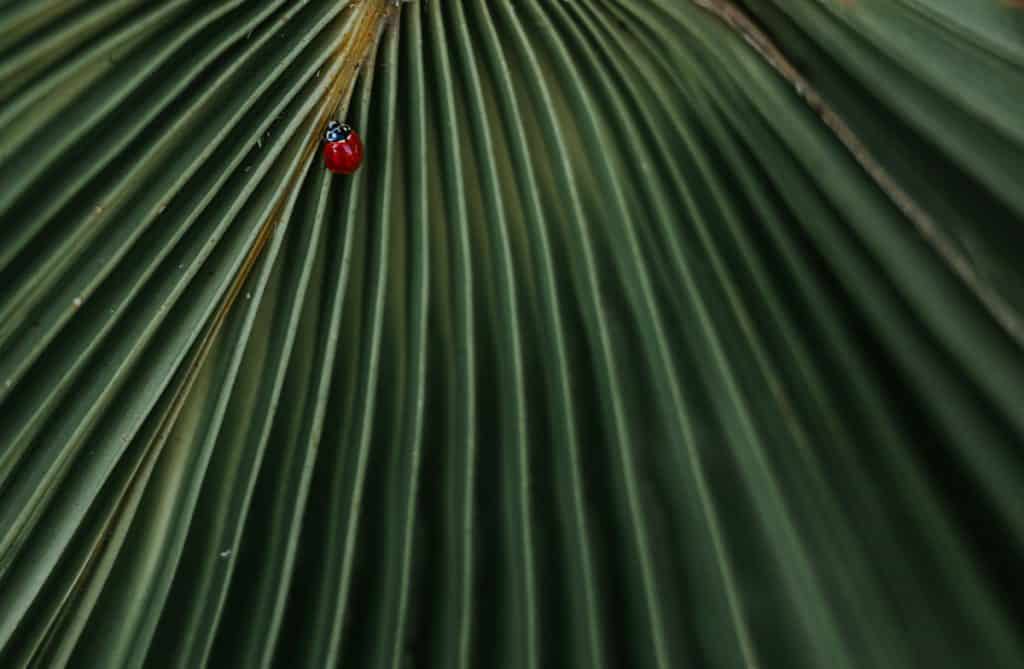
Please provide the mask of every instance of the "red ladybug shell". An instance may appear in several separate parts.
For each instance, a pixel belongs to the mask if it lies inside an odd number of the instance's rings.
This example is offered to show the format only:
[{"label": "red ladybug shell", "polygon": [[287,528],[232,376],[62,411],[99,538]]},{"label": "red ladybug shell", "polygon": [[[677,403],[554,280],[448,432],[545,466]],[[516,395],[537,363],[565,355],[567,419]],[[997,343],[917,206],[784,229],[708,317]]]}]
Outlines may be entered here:
[{"label": "red ladybug shell", "polygon": [[356,171],[360,165],[363,157],[363,147],[361,139],[355,130],[351,130],[348,136],[343,140],[325,143],[323,149],[324,162],[328,170],[335,174],[349,175]]}]

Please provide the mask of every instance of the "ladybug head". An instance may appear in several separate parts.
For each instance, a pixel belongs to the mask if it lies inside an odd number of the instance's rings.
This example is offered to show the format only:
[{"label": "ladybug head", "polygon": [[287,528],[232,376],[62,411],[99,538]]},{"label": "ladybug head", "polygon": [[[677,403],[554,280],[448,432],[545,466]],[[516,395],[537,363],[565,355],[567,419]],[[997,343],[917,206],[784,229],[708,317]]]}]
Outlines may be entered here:
[{"label": "ladybug head", "polygon": [[332,142],[343,141],[348,138],[352,131],[351,127],[346,124],[343,124],[336,121],[330,121],[325,134],[325,141]]}]

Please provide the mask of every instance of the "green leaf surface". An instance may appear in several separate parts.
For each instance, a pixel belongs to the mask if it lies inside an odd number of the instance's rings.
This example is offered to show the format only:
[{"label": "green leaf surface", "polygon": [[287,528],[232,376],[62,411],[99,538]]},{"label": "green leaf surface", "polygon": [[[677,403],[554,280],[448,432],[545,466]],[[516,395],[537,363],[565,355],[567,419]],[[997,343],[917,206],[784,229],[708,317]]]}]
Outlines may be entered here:
[{"label": "green leaf surface", "polygon": [[[838,667],[1024,666],[1024,520],[1019,499],[1024,483],[1024,198],[1019,168],[1024,142],[1024,11],[996,0],[623,0],[97,1],[0,2],[0,666],[4,667]],[[349,121],[366,143],[362,169],[346,178],[324,170],[317,145],[328,117]]]}]

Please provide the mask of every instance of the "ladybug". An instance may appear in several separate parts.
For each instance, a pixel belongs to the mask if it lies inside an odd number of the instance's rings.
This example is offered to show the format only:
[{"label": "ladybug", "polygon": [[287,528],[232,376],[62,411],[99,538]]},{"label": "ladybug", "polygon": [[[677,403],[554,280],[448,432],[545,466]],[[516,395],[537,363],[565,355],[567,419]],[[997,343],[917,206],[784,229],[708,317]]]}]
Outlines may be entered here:
[{"label": "ladybug", "polygon": [[323,153],[325,165],[332,173],[348,175],[356,171],[362,162],[363,154],[363,145],[358,133],[348,125],[332,120],[328,125],[324,138]]}]

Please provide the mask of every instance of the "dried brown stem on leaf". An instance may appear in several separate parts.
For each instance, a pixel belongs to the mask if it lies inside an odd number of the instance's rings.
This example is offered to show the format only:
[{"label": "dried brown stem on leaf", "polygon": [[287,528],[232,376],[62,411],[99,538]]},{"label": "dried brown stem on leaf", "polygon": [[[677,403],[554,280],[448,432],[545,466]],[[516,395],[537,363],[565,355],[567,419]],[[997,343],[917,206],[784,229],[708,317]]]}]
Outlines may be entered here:
[{"label": "dried brown stem on leaf", "polygon": [[183,370],[175,390],[175,397],[161,421],[161,427],[157,432],[158,440],[165,440],[176,421],[201,368],[242,289],[286,210],[288,201],[295,195],[309,163],[314,157],[320,142],[321,130],[333,115],[347,108],[361,67],[370,58],[396,4],[391,0],[364,0],[353,5],[337,18],[341,21],[353,21],[352,27],[343,32],[336,46],[325,76],[331,83],[318,107],[310,116],[309,137],[303,151],[303,159],[297,162],[293,173],[287,177],[287,185],[281,189],[271,213],[263,223],[257,236],[207,328]]},{"label": "dried brown stem on leaf", "polygon": [[786,80],[848,150],[876,184],[916,228],[925,240],[980,301],[996,321],[1018,344],[1024,347],[1024,323],[1017,312],[979,278],[970,262],[945,235],[929,214],[907,194],[878,161],[842,118],[831,108],[822,96],[795,67],[773,41],[746,13],[730,0],[692,0],[694,4],[713,14],[741,36],[775,70]]}]

